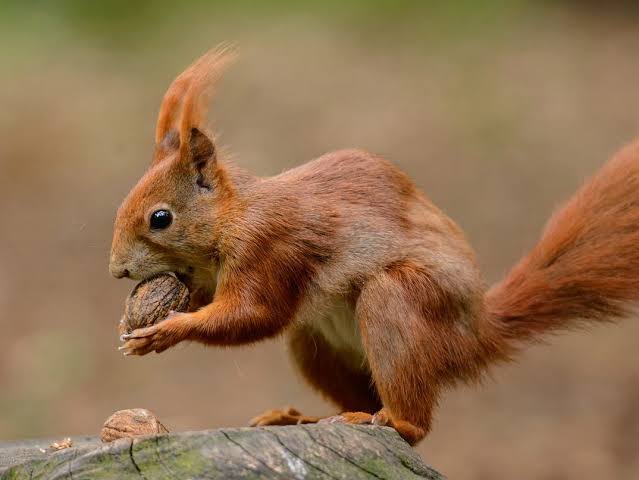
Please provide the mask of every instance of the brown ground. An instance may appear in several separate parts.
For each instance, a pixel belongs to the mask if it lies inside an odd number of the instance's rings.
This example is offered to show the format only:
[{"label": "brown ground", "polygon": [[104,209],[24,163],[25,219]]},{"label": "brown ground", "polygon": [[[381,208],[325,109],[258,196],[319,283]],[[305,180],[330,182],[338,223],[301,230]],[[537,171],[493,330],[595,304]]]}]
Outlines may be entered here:
[{"label": "brown ground", "polygon": [[[360,146],[386,155],[410,173],[431,198],[461,224],[476,247],[488,281],[495,281],[532,243],[552,209],[617,148],[639,134],[639,40],[638,17],[628,12],[579,11],[576,1],[561,9],[539,1],[544,7],[442,14],[431,19],[426,10],[388,17],[320,16],[305,11],[292,14],[180,12],[173,24],[157,26],[148,37],[107,35],[94,25],[84,27],[36,12],[11,18],[0,30],[0,197],[3,209],[0,243],[0,439],[98,433],[102,422],[117,408],[143,407],[154,411],[170,429],[180,430],[244,424],[252,415],[267,408],[293,404],[310,415],[331,412],[331,408],[311,392],[291,370],[280,341],[239,349],[220,350],[184,345],[158,356],[123,358],[118,352],[116,330],[124,298],[133,284],[108,277],[107,261],[114,210],[150,160],[154,116],[164,89],[175,74],[201,51],[224,39],[236,40],[242,47],[242,60],[227,78],[214,112],[224,140],[241,164],[263,175],[273,174],[337,147]],[[518,364],[498,369],[482,388],[462,388],[445,396],[433,433],[418,449],[427,461],[454,479],[542,479],[637,478],[639,474],[639,324],[633,319],[622,324],[559,337],[524,354]]]}]

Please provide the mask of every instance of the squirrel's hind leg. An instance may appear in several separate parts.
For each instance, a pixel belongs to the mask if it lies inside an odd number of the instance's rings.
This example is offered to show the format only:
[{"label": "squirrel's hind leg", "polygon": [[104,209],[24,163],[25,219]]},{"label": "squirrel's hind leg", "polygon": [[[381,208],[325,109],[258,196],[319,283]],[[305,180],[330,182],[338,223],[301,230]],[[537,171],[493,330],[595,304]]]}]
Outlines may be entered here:
[{"label": "squirrel's hind leg", "polygon": [[387,267],[384,272],[370,279],[362,288],[355,307],[363,344],[374,381],[384,407],[371,422],[395,427],[408,442],[416,443],[430,431],[433,411],[443,387],[450,386],[459,380],[469,380],[475,377],[481,347],[472,325],[472,308],[476,293],[445,290],[452,284],[418,263],[406,260]]},{"label": "squirrel's hind leg", "polygon": [[[356,368],[357,362],[351,361],[331,346],[321,334],[307,325],[291,326],[287,334],[288,345],[292,359],[300,372],[307,381],[326,398],[336,404],[341,411],[357,411],[356,415],[361,415],[361,421],[356,421],[354,416],[352,423],[369,423],[373,413],[377,412],[382,406],[371,377],[370,371],[365,367]],[[250,420],[250,426],[281,425],[291,425],[318,422],[324,418],[337,418],[335,417],[315,417],[303,415],[294,408],[290,407],[282,410],[270,410]]]}]

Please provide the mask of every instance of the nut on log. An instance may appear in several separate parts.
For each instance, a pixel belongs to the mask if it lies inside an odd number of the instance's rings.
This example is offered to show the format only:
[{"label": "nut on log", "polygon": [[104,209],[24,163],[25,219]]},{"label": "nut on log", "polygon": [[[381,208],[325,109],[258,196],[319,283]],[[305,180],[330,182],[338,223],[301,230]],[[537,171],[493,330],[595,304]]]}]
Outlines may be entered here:
[{"label": "nut on log", "polygon": [[129,333],[133,330],[150,326],[167,318],[171,311],[181,312],[186,311],[189,305],[190,297],[188,288],[174,275],[170,273],[162,273],[144,280],[137,285],[128,296],[125,303],[125,311],[119,327],[120,334]]},{"label": "nut on log", "polygon": [[160,423],[156,416],[151,412],[145,409],[126,409],[117,411],[106,420],[100,434],[100,438],[102,442],[110,442],[122,438],[129,438],[144,435],[150,435],[168,433],[166,427]]}]

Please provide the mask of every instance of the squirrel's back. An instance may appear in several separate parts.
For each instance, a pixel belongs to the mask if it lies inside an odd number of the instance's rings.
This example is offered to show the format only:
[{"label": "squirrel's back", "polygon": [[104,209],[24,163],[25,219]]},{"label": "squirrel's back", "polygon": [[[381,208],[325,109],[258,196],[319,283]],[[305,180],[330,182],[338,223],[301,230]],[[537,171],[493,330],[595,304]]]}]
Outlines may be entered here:
[{"label": "squirrel's back", "polygon": [[[347,274],[351,276],[373,275],[385,266],[407,258],[422,259],[429,268],[440,264],[451,271],[451,275],[458,275],[464,264],[468,264],[475,281],[479,282],[474,253],[459,227],[427,198],[404,172],[391,162],[380,156],[358,149],[349,149],[331,152],[278,175],[261,181],[250,194],[250,203],[261,205],[256,211],[266,212],[271,219],[278,218],[291,229],[303,229],[331,237],[334,260],[345,267],[350,264],[354,269]],[[306,237],[299,232],[291,240],[298,240]]]}]

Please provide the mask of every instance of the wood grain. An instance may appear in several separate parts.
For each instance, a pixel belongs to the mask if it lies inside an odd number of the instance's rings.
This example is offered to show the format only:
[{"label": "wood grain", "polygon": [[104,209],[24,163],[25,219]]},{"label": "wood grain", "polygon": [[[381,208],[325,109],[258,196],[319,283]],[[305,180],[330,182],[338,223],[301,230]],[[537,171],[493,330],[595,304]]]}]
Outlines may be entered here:
[{"label": "wood grain", "polygon": [[173,479],[178,478],[205,479],[421,479],[439,480],[445,478],[423,463],[415,451],[391,428],[328,424],[280,427],[225,429],[193,432],[175,433],[118,440],[104,445],[95,437],[74,438],[74,447],[56,452],[41,452],[52,442],[43,440],[0,444],[0,479],[59,479],[63,478],[84,479],[112,478],[125,479]]}]

